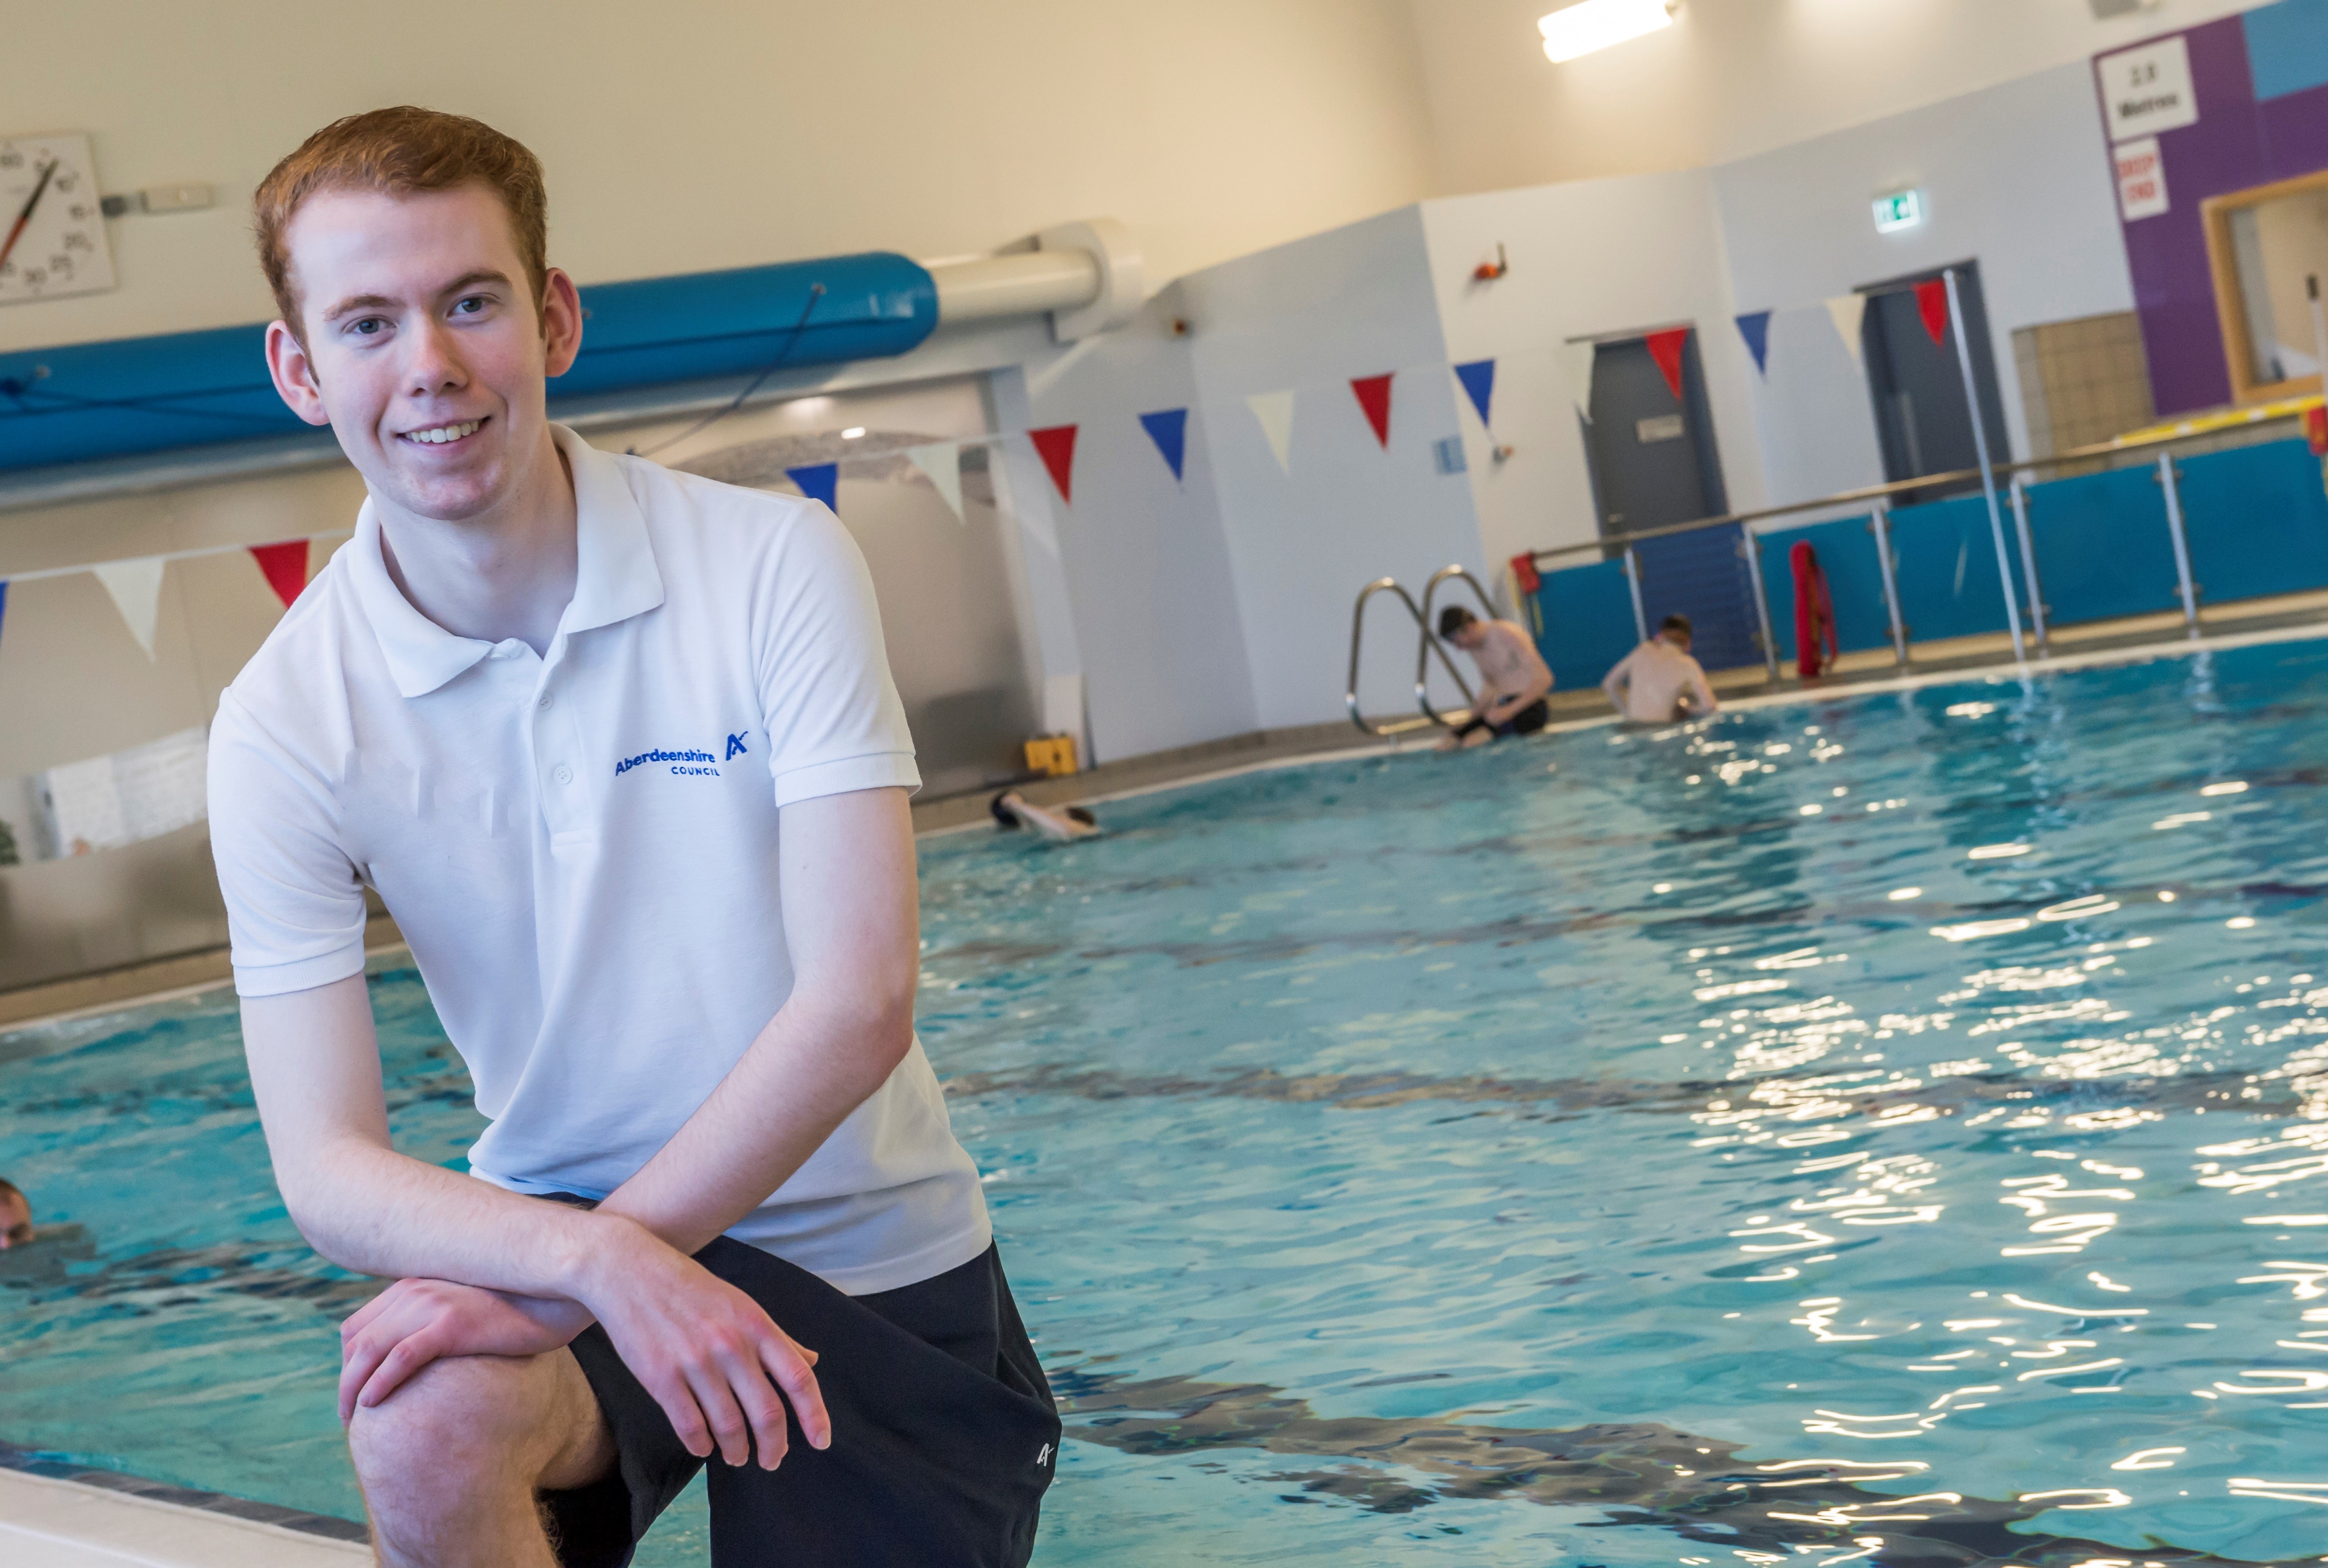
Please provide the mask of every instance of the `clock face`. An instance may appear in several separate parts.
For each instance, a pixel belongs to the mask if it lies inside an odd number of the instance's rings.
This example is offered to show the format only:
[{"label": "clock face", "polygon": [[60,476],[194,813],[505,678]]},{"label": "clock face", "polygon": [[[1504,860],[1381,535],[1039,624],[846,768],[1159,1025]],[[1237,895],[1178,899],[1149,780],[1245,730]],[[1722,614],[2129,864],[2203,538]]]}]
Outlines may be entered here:
[{"label": "clock face", "polygon": [[84,135],[61,134],[0,138],[0,304],[110,289],[116,283],[89,138]]}]

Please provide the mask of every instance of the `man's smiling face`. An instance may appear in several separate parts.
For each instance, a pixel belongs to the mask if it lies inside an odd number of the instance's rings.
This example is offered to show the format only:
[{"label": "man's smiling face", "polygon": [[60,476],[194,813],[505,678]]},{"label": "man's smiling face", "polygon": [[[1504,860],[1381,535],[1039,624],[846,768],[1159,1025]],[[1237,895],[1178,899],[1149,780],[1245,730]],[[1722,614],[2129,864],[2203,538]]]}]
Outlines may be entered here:
[{"label": "man's smiling face", "polygon": [[579,310],[570,281],[554,269],[538,310],[507,211],[497,195],[481,184],[399,197],[362,191],[325,191],[305,201],[285,232],[301,310],[301,334],[278,323],[269,333],[269,361],[286,400],[312,423],[330,422],[345,454],[380,502],[413,515],[455,522],[489,514],[521,484],[546,450],[546,377],[568,369],[579,344]]}]

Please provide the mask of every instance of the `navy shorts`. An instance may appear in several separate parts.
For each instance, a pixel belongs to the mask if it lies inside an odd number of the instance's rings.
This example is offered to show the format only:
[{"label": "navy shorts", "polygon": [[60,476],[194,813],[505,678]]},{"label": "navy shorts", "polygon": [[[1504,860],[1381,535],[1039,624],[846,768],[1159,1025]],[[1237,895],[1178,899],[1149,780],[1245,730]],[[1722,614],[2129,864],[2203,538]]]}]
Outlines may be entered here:
[{"label": "navy shorts", "polygon": [[594,1325],[570,1345],[615,1436],[617,1472],[587,1488],[540,1494],[559,1562],[570,1568],[622,1568],[652,1523],[708,1462],[712,1563],[718,1568],[837,1568],[852,1563],[902,1568],[1023,1568],[1032,1552],[1041,1498],[1053,1475],[1062,1424],[993,1247],[963,1265],[914,1285],[855,1298],[761,1249],[722,1236],[695,1255],[712,1273],[750,1294],[791,1337],[821,1357],[814,1371],[833,1427],[830,1449],[812,1450],[788,1410],[788,1452],[774,1472],[689,1454],[660,1407],[617,1357],[603,1328]]}]

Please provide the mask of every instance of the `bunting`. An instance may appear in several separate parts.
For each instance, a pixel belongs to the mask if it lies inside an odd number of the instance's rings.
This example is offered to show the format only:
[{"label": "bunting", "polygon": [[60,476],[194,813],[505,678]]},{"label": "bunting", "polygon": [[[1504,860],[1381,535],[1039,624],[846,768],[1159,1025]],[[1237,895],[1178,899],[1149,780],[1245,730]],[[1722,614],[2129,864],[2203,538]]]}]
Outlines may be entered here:
[{"label": "bunting", "polygon": [[1773,312],[1768,309],[1736,316],[1736,324],[1760,373],[1768,376],[1767,360],[1769,326]]},{"label": "bunting", "polygon": [[309,540],[301,539],[249,547],[249,552],[257,561],[268,583],[287,611],[306,586],[309,563]]},{"label": "bunting", "polygon": [[785,473],[805,497],[820,502],[837,515],[838,463],[826,463],[786,468]]},{"label": "bunting", "polygon": [[1949,321],[1948,302],[1945,280],[1932,279],[1914,284],[1913,290],[1920,315],[1926,331],[1936,347],[1944,347]]},{"label": "bunting", "polygon": [[1386,451],[1389,433],[1392,372],[1352,379],[1350,386],[1382,447]]},{"label": "bunting", "polygon": [[102,564],[91,568],[113,600],[125,623],[150,662],[155,657],[155,640],[158,622],[159,598],[166,563],[161,557]]},{"label": "bunting", "polygon": [[1563,347],[1563,366],[1577,408],[1588,424],[1591,418],[1591,398],[1599,343],[1591,340],[1566,343]]},{"label": "bunting", "polygon": [[1829,298],[1824,302],[1837,332],[1854,361],[1860,361],[1863,352],[1862,324],[1867,299],[1863,295],[1854,294]]},{"label": "bunting", "polygon": [[1183,408],[1139,415],[1140,422],[1169,467],[1177,482],[1184,477],[1186,423],[1188,410]]},{"label": "bunting", "polygon": [[1245,400],[1261,425],[1271,449],[1282,472],[1290,474],[1290,444],[1296,394],[1293,390],[1250,395]]},{"label": "bunting", "polygon": [[1690,334],[1690,329],[1684,327],[1668,329],[1646,334],[1644,342],[1676,400],[1683,400],[1684,354]]},{"label": "bunting", "polygon": [[1028,434],[1059,493],[1063,502],[1072,506],[1071,484],[1074,454],[1078,427],[1071,424],[1031,430]]},{"label": "bunting", "polygon": [[913,446],[907,449],[906,455],[936,491],[959,522],[965,521],[962,508],[959,443],[946,442]]},{"label": "bunting", "polygon": [[1492,428],[1490,411],[1496,361],[1491,358],[1452,366],[1453,372],[1476,409],[1483,426]]}]

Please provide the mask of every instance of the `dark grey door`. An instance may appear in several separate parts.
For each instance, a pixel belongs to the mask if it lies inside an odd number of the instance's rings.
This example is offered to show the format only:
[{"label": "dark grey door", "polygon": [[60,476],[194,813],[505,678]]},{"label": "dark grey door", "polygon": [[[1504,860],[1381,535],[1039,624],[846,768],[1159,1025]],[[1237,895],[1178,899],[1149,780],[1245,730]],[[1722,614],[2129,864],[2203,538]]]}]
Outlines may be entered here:
[{"label": "dark grey door", "polygon": [[[1728,509],[1694,331],[1684,343],[1681,397],[1676,398],[1643,338],[1600,343],[1597,348],[1586,438],[1601,534],[1608,538],[1724,514]],[[1685,613],[1694,624],[1694,653],[1709,671],[1762,662],[1741,529],[1732,525],[1637,545],[1645,615],[1652,631],[1668,613]]]},{"label": "dark grey door", "polygon": [[[1914,285],[1940,277],[1936,270],[1864,287],[1868,301],[1863,322],[1863,350],[1887,479],[1895,482],[1978,466],[1973,428],[1951,322],[1936,344],[1921,316]],[[1976,263],[1957,265],[1958,288],[1992,461],[2006,461],[2009,450]],[[1912,504],[1980,487],[1977,479],[1904,493],[1897,503]]]}]

